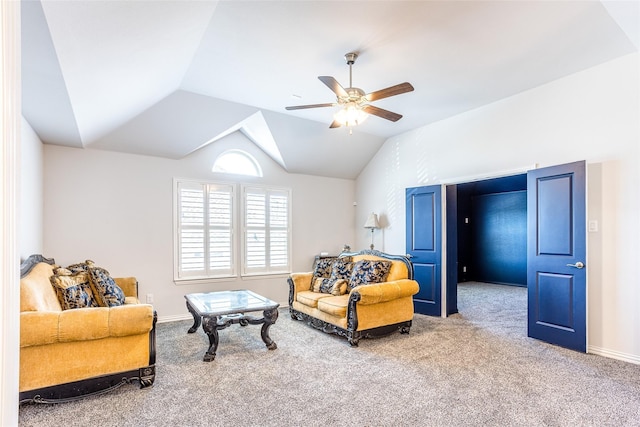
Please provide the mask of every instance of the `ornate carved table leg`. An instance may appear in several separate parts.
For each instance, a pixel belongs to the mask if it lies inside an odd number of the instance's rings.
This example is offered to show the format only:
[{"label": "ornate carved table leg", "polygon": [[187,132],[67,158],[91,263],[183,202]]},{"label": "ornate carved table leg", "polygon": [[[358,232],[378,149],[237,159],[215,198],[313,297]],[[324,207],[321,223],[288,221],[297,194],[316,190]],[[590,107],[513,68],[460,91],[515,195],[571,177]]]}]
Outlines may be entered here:
[{"label": "ornate carved table leg", "polygon": [[269,350],[273,350],[277,348],[276,344],[269,336],[269,329],[271,325],[275,323],[278,317],[278,309],[273,309],[271,310],[266,310],[263,312],[264,318],[264,323],[261,329],[261,335],[262,339],[266,345]]},{"label": "ornate carved table leg", "polygon": [[196,312],[191,306],[188,301],[186,303],[188,311],[191,313],[194,319],[194,323],[192,327],[188,330],[188,333],[193,333],[197,330],[201,323],[201,316],[198,314]]},{"label": "ornate carved table leg", "polygon": [[203,358],[203,361],[210,362],[214,360],[216,355],[216,351],[218,346],[219,341],[219,337],[217,329],[217,317],[205,317],[202,321],[203,330],[209,338],[210,345],[208,349]]}]

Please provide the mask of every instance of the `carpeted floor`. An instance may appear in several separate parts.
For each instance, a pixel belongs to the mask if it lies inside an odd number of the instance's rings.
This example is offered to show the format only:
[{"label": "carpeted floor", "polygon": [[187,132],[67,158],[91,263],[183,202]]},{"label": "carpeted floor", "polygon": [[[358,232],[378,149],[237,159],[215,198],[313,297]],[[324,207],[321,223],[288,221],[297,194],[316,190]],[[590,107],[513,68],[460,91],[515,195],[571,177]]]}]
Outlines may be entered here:
[{"label": "carpeted floor", "polygon": [[459,313],[446,319],[416,315],[409,335],[396,334],[376,340],[361,340],[359,347],[351,348],[345,339],[323,333],[291,319],[286,308],[280,310],[280,317],[269,333],[279,348],[269,352],[260,339],[260,327],[235,325],[221,332],[216,360],[210,363],[201,362],[209,341],[201,330],[194,334],[186,333],[192,321],[159,324],[157,334],[158,359],[156,384],[151,389],[141,390],[131,384],[110,394],[59,405],[25,405],[20,408],[20,426],[66,425],[71,426],[328,426],[640,426],[640,366],[598,356],[578,353],[526,338],[526,289],[466,282],[459,286]]}]

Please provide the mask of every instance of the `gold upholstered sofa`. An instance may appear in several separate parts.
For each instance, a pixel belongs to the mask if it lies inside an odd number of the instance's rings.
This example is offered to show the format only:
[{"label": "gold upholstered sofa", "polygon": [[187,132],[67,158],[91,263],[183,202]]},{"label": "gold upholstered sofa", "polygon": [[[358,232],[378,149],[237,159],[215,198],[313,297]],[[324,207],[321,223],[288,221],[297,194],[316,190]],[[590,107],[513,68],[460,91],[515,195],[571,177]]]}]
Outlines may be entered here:
[{"label": "gold upholstered sofa", "polygon": [[413,278],[413,266],[407,257],[388,254],[373,250],[366,250],[356,253],[343,252],[336,258],[317,258],[312,272],[292,273],[288,279],[290,289],[289,298],[289,306],[291,317],[296,320],[301,320],[318,329],[346,337],[351,346],[357,346],[360,339],[387,335],[398,330],[402,333],[409,333],[414,313],[413,297],[419,290],[419,285]]},{"label": "gold upholstered sofa", "polygon": [[[151,305],[140,303],[137,297],[137,282],[135,278],[114,278],[109,281],[112,289],[117,289],[119,303],[94,304],[83,308],[65,307],[66,301],[60,302],[60,289],[54,286],[57,274],[67,274],[66,294],[83,293],[82,287],[87,286],[86,273],[76,272],[59,273],[53,259],[47,259],[40,255],[32,255],[22,263],[20,286],[20,355],[19,394],[20,403],[55,403],[105,392],[136,380],[142,388],[151,386],[155,379],[155,325],[157,316]],[[103,280],[107,270],[96,268],[97,273]],[[70,287],[68,282],[74,280],[76,285]]]}]

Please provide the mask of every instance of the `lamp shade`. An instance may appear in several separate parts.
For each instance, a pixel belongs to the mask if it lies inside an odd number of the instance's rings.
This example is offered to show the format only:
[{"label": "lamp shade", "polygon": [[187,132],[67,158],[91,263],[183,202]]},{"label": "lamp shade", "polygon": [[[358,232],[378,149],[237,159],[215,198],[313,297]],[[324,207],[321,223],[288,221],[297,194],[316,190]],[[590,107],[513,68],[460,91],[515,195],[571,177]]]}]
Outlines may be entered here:
[{"label": "lamp shade", "polygon": [[364,225],[364,228],[375,229],[380,228],[377,215],[375,213],[371,213],[367,219]]}]

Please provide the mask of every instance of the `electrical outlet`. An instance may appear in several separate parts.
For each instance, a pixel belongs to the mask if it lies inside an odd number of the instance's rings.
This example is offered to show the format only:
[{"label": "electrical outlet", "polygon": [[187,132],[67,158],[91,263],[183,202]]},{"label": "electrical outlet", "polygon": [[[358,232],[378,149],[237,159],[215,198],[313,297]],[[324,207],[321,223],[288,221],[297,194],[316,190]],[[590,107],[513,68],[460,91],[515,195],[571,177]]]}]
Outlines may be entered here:
[{"label": "electrical outlet", "polygon": [[146,293],[146,303],[151,304],[155,303],[154,302],[154,295],[152,293],[148,293],[147,295]]}]

